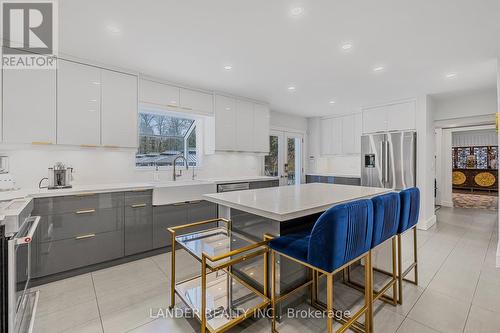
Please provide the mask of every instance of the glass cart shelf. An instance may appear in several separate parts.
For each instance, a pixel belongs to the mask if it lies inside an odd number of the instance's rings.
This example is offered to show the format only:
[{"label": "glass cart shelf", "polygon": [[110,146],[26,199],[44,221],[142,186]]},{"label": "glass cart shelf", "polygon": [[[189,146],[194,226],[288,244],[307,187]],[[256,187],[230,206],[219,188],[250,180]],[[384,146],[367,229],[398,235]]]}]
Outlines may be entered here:
[{"label": "glass cart shelf", "polygon": [[[221,332],[223,328],[233,324],[239,317],[243,318],[247,316],[257,309],[265,308],[269,303],[269,300],[254,291],[229,274],[225,271],[215,271],[207,274],[206,304],[207,323],[207,327],[210,332]],[[198,320],[202,321],[200,316],[201,306],[201,276],[196,278],[176,284],[175,292],[188,307],[192,309]]]},{"label": "glass cart shelf", "polygon": [[[232,266],[243,261],[264,255],[264,262],[267,262],[267,241],[255,242],[230,230],[230,221],[222,219],[216,219],[170,228],[169,231],[172,235],[172,264],[171,307],[175,305],[175,294],[181,299],[201,323],[201,332],[203,333],[207,330],[212,333],[218,333],[226,331],[253,314],[257,311],[266,307],[270,304],[270,300],[267,296],[267,285],[262,293],[240,278],[232,273]],[[183,248],[192,256],[201,262],[201,275],[181,282],[175,282],[175,244]],[[212,223],[226,223],[226,227],[218,227],[176,236],[177,231]],[[267,281],[267,265],[264,273]]]}]

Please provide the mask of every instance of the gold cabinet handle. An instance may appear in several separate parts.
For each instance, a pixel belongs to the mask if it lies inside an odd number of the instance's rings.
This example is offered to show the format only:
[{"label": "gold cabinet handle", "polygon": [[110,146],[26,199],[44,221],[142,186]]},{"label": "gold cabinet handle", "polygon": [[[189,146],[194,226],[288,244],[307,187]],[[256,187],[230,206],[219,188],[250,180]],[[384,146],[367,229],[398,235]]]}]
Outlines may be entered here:
[{"label": "gold cabinet handle", "polygon": [[88,210],[82,210],[76,211],[76,214],[86,214],[95,213],[95,209],[90,209]]},{"label": "gold cabinet handle", "polygon": [[97,145],[89,144],[81,144],[80,147],[87,148],[95,148],[99,147]]},{"label": "gold cabinet handle", "polygon": [[189,202],[181,202],[172,204],[174,206],[181,206],[189,204]]},{"label": "gold cabinet handle", "polygon": [[176,108],[180,107],[178,105],[168,104],[167,105],[169,107]]},{"label": "gold cabinet handle", "polygon": [[85,234],[87,235],[83,235],[75,237],[76,240],[80,240],[85,239],[92,238],[96,236],[95,234]]},{"label": "gold cabinet handle", "polygon": [[139,208],[146,207],[146,203],[141,203],[143,204],[134,204],[130,206],[133,208]]},{"label": "gold cabinet handle", "polygon": [[32,142],[32,145],[52,145],[52,142],[48,141],[36,141]]},{"label": "gold cabinet handle", "polygon": [[130,191],[132,192],[146,192],[150,190],[151,189],[145,189],[142,188],[138,189],[134,189]]},{"label": "gold cabinet handle", "polygon": [[190,201],[187,203],[192,204],[197,204],[202,202],[202,200],[193,200],[195,201]]},{"label": "gold cabinet handle", "polygon": [[183,107],[185,106],[181,107],[182,109],[187,110],[194,110],[190,107]]},{"label": "gold cabinet handle", "polygon": [[96,193],[88,192],[84,192],[86,193],[79,193],[74,195],[77,197],[81,197],[92,196],[96,195]]}]

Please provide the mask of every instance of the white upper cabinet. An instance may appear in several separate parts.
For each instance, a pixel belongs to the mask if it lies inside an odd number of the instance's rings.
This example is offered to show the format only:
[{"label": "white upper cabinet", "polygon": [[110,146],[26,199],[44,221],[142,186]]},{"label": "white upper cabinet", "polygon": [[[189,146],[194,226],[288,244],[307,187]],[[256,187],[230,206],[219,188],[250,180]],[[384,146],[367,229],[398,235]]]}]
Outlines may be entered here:
[{"label": "white upper cabinet", "polygon": [[172,107],[178,107],[180,104],[180,89],[177,87],[148,80],[144,79],[141,79],[139,85],[139,101],[146,103]]},{"label": "white upper cabinet", "polygon": [[216,112],[215,115],[215,150],[229,151],[234,150],[236,139],[236,99],[216,94],[215,101]]},{"label": "white upper cabinet", "polygon": [[152,104],[164,107],[176,108],[178,112],[192,113],[208,115],[214,115],[213,94],[200,91],[182,88],[145,79],[141,79],[139,85],[139,100],[144,103]]},{"label": "white upper cabinet", "polygon": [[321,139],[321,147],[320,151],[321,155],[327,155],[331,154],[332,148],[332,138],[331,131],[333,126],[332,125],[333,121],[331,117],[327,119],[321,119],[320,121]]},{"label": "white upper cabinet", "polygon": [[342,155],[360,153],[361,137],[361,114],[352,114],[354,115],[349,115],[332,118],[322,119],[320,120],[321,142],[321,155]]},{"label": "white upper cabinet", "polygon": [[254,151],[254,144],[253,146],[254,138],[254,104],[250,102],[241,100],[236,100],[236,150],[238,151],[249,152]]},{"label": "white upper cabinet", "polygon": [[267,105],[255,103],[248,101],[220,95],[215,95],[215,151],[222,151],[250,152],[263,153],[269,153],[269,147],[270,110]]},{"label": "white upper cabinet", "polygon": [[137,77],[135,76],[106,70],[102,70],[101,74],[102,108],[101,112],[102,130],[101,138],[103,146],[120,147],[129,147],[133,148],[137,147],[137,126],[138,112],[137,108],[138,104],[137,97]]},{"label": "white upper cabinet", "polygon": [[367,133],[382,132],[387,131],[387,115],[385,107],[379,107],[377,108],[372,108],[363,110],[363,133]]},{"label": "white upper cabinet", "polygon": [[7,70],[3,69],[3,132],[4,142],[11,143],[30,143],[49,144],[56,143],[56,70]]},{"label": "white upper cabinet", "polygon": [[405,130],[416,129],[416,101],[406,101],[408,102],[395,103],[377,107],[369,108],[363,110],[363,133],[369,133],[389,131]]},{"label": "white upper cabinet", "polygon": [[396,130],[407,130],[416,128],[416,104],[413,100],[409,102],[401,103],[391,105],[387,109],[387,126],[389,131]]},{"label": "white upper cabinet", "polygon": [[57,92],[57,143],[62,144],[90,146],[96,146],[100,144],[100,129],[101,125],[100,118],[101,84],[101,73],[100,69],[94,67],[62,60],[58,60],[58,67]]},{"label": "white upper cabinet", "polygon": [[213,95],[211,94],[193,90],[181,88],[180,91],[180,105],[181,109],[188,111],[193,111],[196,113],[200,113],[210,115],[214,114],[213,105]]},{"label": "white upper cabinet", "polygon": [[253,136],[254,142],[254,152],[260,152],[269,153],[270,146],[269,148],[270,140],[269,142],[270,126],[270,113],[268,105],[258,104],[254,104],[254,132]]},{"label": "white upper cabinet", "polygon": [[354,115],[350,116],[347,116],[340,118],[341,122],[342,129],[342,139],[341,137],[342,146],[341,151],[348,154],[350,153],[354,153],[356,144],[355,139],[354,126],[355,128],[355,119]]}]

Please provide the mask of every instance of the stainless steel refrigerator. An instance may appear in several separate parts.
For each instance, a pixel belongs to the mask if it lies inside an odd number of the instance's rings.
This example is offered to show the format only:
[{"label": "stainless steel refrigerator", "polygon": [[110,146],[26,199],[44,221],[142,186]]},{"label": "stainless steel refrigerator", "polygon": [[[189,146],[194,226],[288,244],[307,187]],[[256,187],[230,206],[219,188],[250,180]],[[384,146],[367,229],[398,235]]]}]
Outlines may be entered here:
[{"label": "stainless steel refrigerator", "polygon": [[362,163],[361,168],[361,186],[378,187],[389,188],[399,190],[415,186],[416,184],[416,144],[417,134],[413,131],[395,132],[379,133],[364,135],[361,140]]}]

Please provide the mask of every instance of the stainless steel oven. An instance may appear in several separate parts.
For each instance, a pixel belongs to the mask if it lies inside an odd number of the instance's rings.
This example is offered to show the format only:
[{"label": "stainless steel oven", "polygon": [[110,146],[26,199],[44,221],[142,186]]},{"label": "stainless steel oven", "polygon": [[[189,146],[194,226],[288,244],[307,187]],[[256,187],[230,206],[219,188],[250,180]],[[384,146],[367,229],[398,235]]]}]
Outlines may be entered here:
[{"label": "stainless steel oven", "polygon": [[31,267],[31,244],[40,220],[40,216],[34,216],[25,219],[17,233],[8,240],[8,297],[9,319],[9,327],[14,329],[8,331],[13,333],[24,332],[31,332],[33,327],[34,313],[38,297],[38,292],[30,293]]},{"label": "stainless steel oven", "polygon": [[0,202],[0,223],[4,232],[2,239],[1,256],[3,258],[2,293],[3,314],[2,319],[2,332],[15,333],[23,333],[32,332],[34,323],[35,315],[38,299],[38,291],[31,291],[31,274],[32,260],[31,255],[32,251],[31,246],[40,220],[40,216],[30,216],[34,206],[32,199],[18,199],[8,202]]}]

